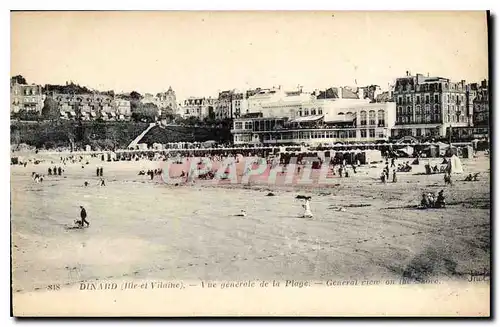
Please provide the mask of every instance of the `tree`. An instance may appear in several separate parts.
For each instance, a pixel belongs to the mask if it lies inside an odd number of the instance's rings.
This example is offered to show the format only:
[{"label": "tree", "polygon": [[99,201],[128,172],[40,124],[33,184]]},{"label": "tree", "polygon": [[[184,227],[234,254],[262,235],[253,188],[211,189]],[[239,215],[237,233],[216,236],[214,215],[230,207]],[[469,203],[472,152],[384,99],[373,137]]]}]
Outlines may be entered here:
[{"label": "tree", "polygon": [[15,82],[19,84],[27,84],[26,79],[21,75],[17,75],[11,78],[11,82]]},{"label": "tree", "polygon": [[37,121],[41,119],[40,115],[38,111],[34,111],[23,109],[22,109],[17,113],[17,117],[21,120],[26,121]]},{"label": "tree", "polygon": [[58,103],[51,97],[46,97],[43,108],[42,109],[41,115],[43,119],[58,120],[60,117],[59,109],[58,107]]},{"label": "tree", "polygon": [[139,93],[135,91],[132,91],[130,94],[130,98],[134,100],[140,100],[142,99],[142,95]]}]

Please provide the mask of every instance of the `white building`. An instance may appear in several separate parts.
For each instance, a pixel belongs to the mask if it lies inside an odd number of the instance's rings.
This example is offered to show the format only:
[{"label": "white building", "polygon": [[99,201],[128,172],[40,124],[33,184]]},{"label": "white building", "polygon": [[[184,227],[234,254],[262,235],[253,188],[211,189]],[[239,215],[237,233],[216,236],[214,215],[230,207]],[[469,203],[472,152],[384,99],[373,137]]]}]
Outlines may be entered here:
[{"label": "white building", "polygon": [[215,116],[215,109],[217,105],[217,99],[209,97],[210,98],[200,98],[190,97],[184,101],[181,112],[181,116],[185,118],[191,117],[195,117],[201,120],[207,117],[211,116]]},{"label": "white building", "polygon": [[303,101],[299,98],[289,102],[285,101],[272,102],[265,105],[265,110],[256,118],[240,118],[234,120],[232,132],[234,144],[256,143],[273,144],[324,144],[356,142],[372,143],[377,141],[388,140],[391,128],[394,127],[396,116],[395,103],[391,102],[379,103],[373,103],[368,99],[317,99],[313,98],[309,101]]}]

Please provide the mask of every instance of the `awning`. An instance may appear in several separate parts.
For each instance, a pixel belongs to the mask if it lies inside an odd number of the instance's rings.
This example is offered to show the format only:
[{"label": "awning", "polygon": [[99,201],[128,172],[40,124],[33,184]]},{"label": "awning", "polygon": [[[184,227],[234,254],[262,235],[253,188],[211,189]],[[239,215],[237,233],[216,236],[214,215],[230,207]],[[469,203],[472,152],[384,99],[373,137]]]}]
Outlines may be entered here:
[{"label": "awning", "polygon": [[117,115],[113,112],[110,113],[112,117],[115,117]]},{"label": "awning", "polygon": [[323,118],[325,116],[323,115],[312,115],[314,116],[309,116],[299,117],[291,121],[292,122],[298,123],[303,122],[312,122],[317,121]]},{"label": "awning", "polygon": [[94,117],[96,116],[96,113],[95,112],[91,112],[91,116]]},{"label": "awning", "polygon": [[69,113],[70,115],[75,116],[76,115],[75,111],[70,111]]}]

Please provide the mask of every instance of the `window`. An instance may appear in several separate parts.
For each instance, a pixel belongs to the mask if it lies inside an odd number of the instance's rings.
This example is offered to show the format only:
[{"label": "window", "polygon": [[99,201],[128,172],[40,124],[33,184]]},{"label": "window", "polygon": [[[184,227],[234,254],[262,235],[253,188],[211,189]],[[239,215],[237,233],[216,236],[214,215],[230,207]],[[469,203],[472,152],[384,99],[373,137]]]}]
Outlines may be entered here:
[{"label": "window", "polygon": [[374,112],[374,110],[370,110],[369,113],[369,125],[373,125],[372,126],[376,124],[375,110]]},{"label": "window", "polygon": [[416,131],[416,136],[421,136],[422,132],[420,128],[417,128]]},{"label": "window", "polygon": [[323,114],[322,109],[323,108],[318,108],[318,114],[321,115]]},{"label": "window", "polygon": [[369,136],[370,138],[374,138],[375,136],[375,129],[370,129],[369,132]]},{"label": "window", "polygon": [[397,104],[400,104],[398,105],[402,104],[402,98],[400,95],[398,98]]},{"label": "window", "polygon": [[435,94],[434,97],[434,101],[435,103],[439,102],[439,94]]},{"label": "window", "polygon": [[361,138],[366,138],[367,136],[367,131],[363,129],[359,132],[361,132]]},{"label": "window", "polygon": [[316,111],[313,107],[313,109],[311,109],[311,115],[316,115]]},{"label": "window", "polygon": [[236,130],[244,128],[243,127],[243,123],[241,122],[235,122],[235,128]]},{"label": "window", "polygon": [[304,112],[304,116],[308,116],[309,114],[309,113],[308,109],[305,109]]},{"label": "window", "polygon": [[430,105],[425,105],[425,114],[430,114]]},{"label": "window", "polygon": [[398,106],[397,110],[397,114],[400,115],[402,114],[402,107],[400,106]]},{"label": "window", "polygon": [[416,108],[416,115],[420,115],[421,113],[421,107],[420,106],[416,106],[415,110]]},{"label": "window", "polygon": [[411,115],[412,113],[411,107],[409,106],[407,106],[406,109],[406,114]]},{"label": "window", "polygon": [[379,110],[377,116],[378,114],[378,127],[382,127],[385,126],[385,114],[384,110]]},{"label": "window", "polygon": [[427,105],[430,101],[430,96],[428,95],[426,95],[425,98],[426,99],[425,102]]},{"label": "window", "polygon": [[416,97],[416,103],[419,104],[420,104],[420,97],[418,94]]},{"label": "window", "polygon": [[298,115],[301,116],[302,116],[302,111],[298,111]]},{"label": "window", "polygon": [[366,125],[367,121],[366,122],[367,116],[367,115],[366,111],[362,110],[364,111],[361,111],[360,116],[360,124],[362,125]]}]

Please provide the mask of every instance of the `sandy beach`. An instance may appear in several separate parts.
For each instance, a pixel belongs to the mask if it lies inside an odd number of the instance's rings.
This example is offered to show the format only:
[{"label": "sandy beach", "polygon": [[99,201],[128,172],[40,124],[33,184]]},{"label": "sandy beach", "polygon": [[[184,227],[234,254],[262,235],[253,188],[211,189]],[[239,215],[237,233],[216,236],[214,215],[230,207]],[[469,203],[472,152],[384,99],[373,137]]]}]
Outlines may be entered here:
[{"label": "sandy beach", "polygon": [[[47,176],[43,183],[35,184],[31,178],[31,172],[46,174],[51,162],[43,162],[38,165],[11,166],[12,246],[13,291],[22,293],[43,290],[52,283],[70,286],[82,281],[138,279],[185,280],[222,280],[279,279],[318,280],[364,278],[407,278],[417,280],[436,277],[452,280],[464,280],[471,271],[490,270],[490,191],[489,158],[480,152],[477,159],[462,159],[464,173],[452,175],[454,186],[444,186],[443,175],[418,175],[424,171],[424,161],[407,173],[398,173],[398,183],[381,183],[378,177],[383,166],[379,163],[378,168],[362,167],[348,178],[337,178],[331,185],[300,185],[268,184],[264,178],[256,177],[246,184],[215,183],[202,180],[188,186],[166,185],[158,175],[153,181],[147,176],[137,176],[138,170],[162,168],[161,163],[153,161],[103,162],[93,158],[88,165],[67,164],[63,176]],[[423,190],[437,192],[444,189],[448,206],[444,209],[415,210]],[[312,194],[311,208],[314,214],[312,219],[299,218],[302,203],[294,198],[299,194]],[[90,228],[79,230],[67,229],[79,215],[80,204],[87,209]],[[99,187],[95,170],[96,165],[103,165],[106,187]],[[465,175],[480,171],[479,182],[464,182]],[[242,208],[247,211],[247,217],[236,216]],[[438,164],[443,160],[435,157],[430,163]],[[84,181],[91,184],[84,188]]]}]

